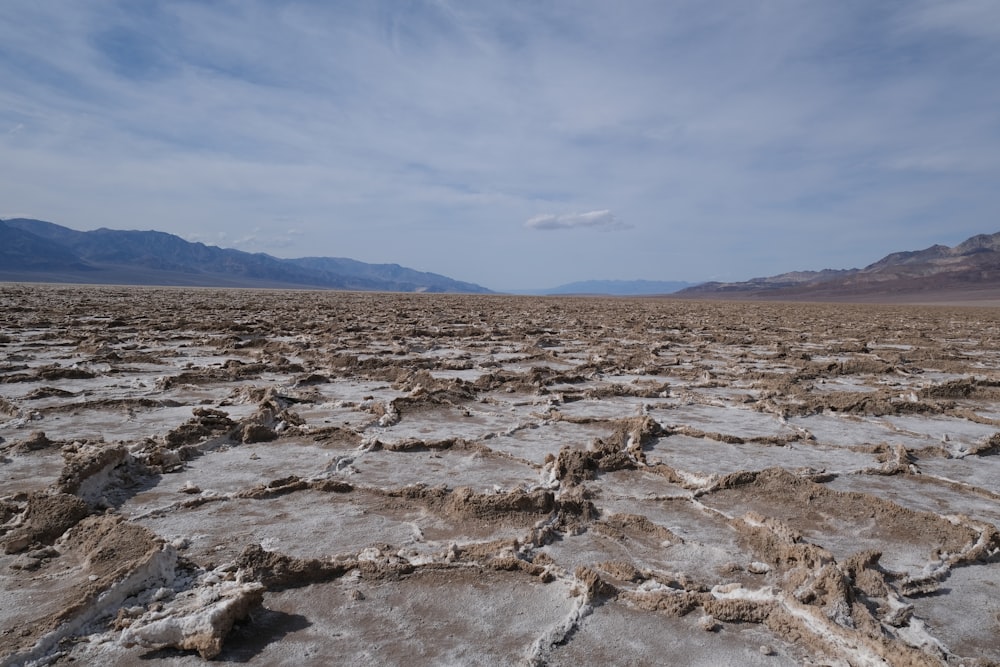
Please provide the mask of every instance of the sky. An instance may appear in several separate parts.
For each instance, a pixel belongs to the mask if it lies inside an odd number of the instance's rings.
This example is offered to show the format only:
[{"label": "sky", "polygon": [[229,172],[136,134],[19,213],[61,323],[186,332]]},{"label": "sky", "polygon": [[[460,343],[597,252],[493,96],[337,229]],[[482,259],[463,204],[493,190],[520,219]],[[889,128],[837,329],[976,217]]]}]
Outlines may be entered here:
[{"label": "sky", "polygon": [[993,0],[620,0],[437,0],[120,0],[4,0],[0,5],[0,218],[35,217],[78,229],[155,229],[203,243],[284,257],[329,256],[403,265],[502,290],[545,288],[587,279],[733,281],[797,270],[862,267],[891,252],[958,243],[975,234],[1000,232],[1000,3]]}]

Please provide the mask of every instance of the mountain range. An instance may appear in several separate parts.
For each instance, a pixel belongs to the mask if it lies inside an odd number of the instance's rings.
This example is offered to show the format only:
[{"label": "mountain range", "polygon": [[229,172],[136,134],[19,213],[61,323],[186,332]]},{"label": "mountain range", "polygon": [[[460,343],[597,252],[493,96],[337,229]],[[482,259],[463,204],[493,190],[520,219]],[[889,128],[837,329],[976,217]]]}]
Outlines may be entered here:
[{"label": "mountain range", "polygon": [[262,253],[252,253],[189,242],[177,236],[157,231],[129,231],[105,229],[78,231],[54,223],[24,218],[0,220],[0,281],[48,282],[235,287],[303,288],[410,292],[490,293],[485,287],[432,273],[418,271],[394,264],[370,264],[350,259],[322,257],[281,259]]},{"label": "mountain range", "polygon": [[[282,259],[263,253],[251,253],[190,242],[165,232],[103,229],[79,231],[46,221],[19,218],[0,221],[0,281],[235,287],[300,288],[412,292],[492,293],[486,287],[392,264],[370,264],[347,258],[313,257]],[[524,294],[633,295],[668,295],[681,298],[841,301],[921,301],[1000,300],[1000,232],[972,237],[954,247],[935,245],[923,250],[895,252],[863,268],[791,272],[739,282],[711,282],[694,285],[679,281],[595,280],[570,283],[556,288],[518,292]]]},{"label": "mountain range", "polygon": [[614,296],[645,296],[670,294],[694,285],[695,283],[679,281],[621,280],[589,280],[570,283],[547,289],[521,290],[513,293],[528,295],[591,295]]},{"label": "mountain range", "polygon": [[675,296],[690,298],[718,298],[833,301],[940,301],[983,298],[1000,299],[1000,233],[974,236],[954,247],[935,245],[922,250],[893,253],[861,269],[801,271],[731,283],[709,282],[679,291]]}]

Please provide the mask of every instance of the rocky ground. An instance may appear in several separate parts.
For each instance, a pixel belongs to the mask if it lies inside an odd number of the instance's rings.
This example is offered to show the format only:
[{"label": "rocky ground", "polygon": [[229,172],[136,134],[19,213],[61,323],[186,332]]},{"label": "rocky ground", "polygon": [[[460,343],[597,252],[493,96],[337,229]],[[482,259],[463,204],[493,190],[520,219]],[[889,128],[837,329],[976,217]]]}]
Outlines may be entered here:
[{"label": "rocky ground", "polygon": [[372,664],[996,665],[1000,657],[1000,311],[988,308],[704,303],[676,301],[7,285],[0,291],[0,664],[199,664],[207,659],[261,665]]}]

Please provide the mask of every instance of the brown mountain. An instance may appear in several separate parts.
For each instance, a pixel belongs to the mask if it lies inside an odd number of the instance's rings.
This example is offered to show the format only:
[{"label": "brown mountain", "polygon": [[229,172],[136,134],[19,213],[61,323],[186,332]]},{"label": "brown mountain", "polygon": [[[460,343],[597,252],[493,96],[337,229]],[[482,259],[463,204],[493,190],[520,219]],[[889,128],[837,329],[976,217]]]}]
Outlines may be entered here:
[{"label": "brown mountain", "polygon": [[977,235],[954,247],[935,245],[923,250],[893,253],[861,269],[810,271],[794,272],[733,283],[709,282],[683,290],[675,295],[690,298],[721,298],[744,299],[883,302],[943,302],[1000,300],[1000,233],[989,235]]}]

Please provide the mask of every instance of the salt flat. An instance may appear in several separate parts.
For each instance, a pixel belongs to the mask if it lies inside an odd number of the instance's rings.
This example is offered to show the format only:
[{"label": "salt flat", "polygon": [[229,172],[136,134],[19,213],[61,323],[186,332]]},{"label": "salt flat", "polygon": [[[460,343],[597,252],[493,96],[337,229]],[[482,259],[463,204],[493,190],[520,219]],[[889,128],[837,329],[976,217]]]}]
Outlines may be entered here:
[{"label": "salt flat", "polygon": [[18,285],[0,288],[0,664],[197,664],[212,658],[256,665],[392,664],[991,665],[1000,661],[999,583],[1000,309],[964,307],[723,303],[689,301]]}]

